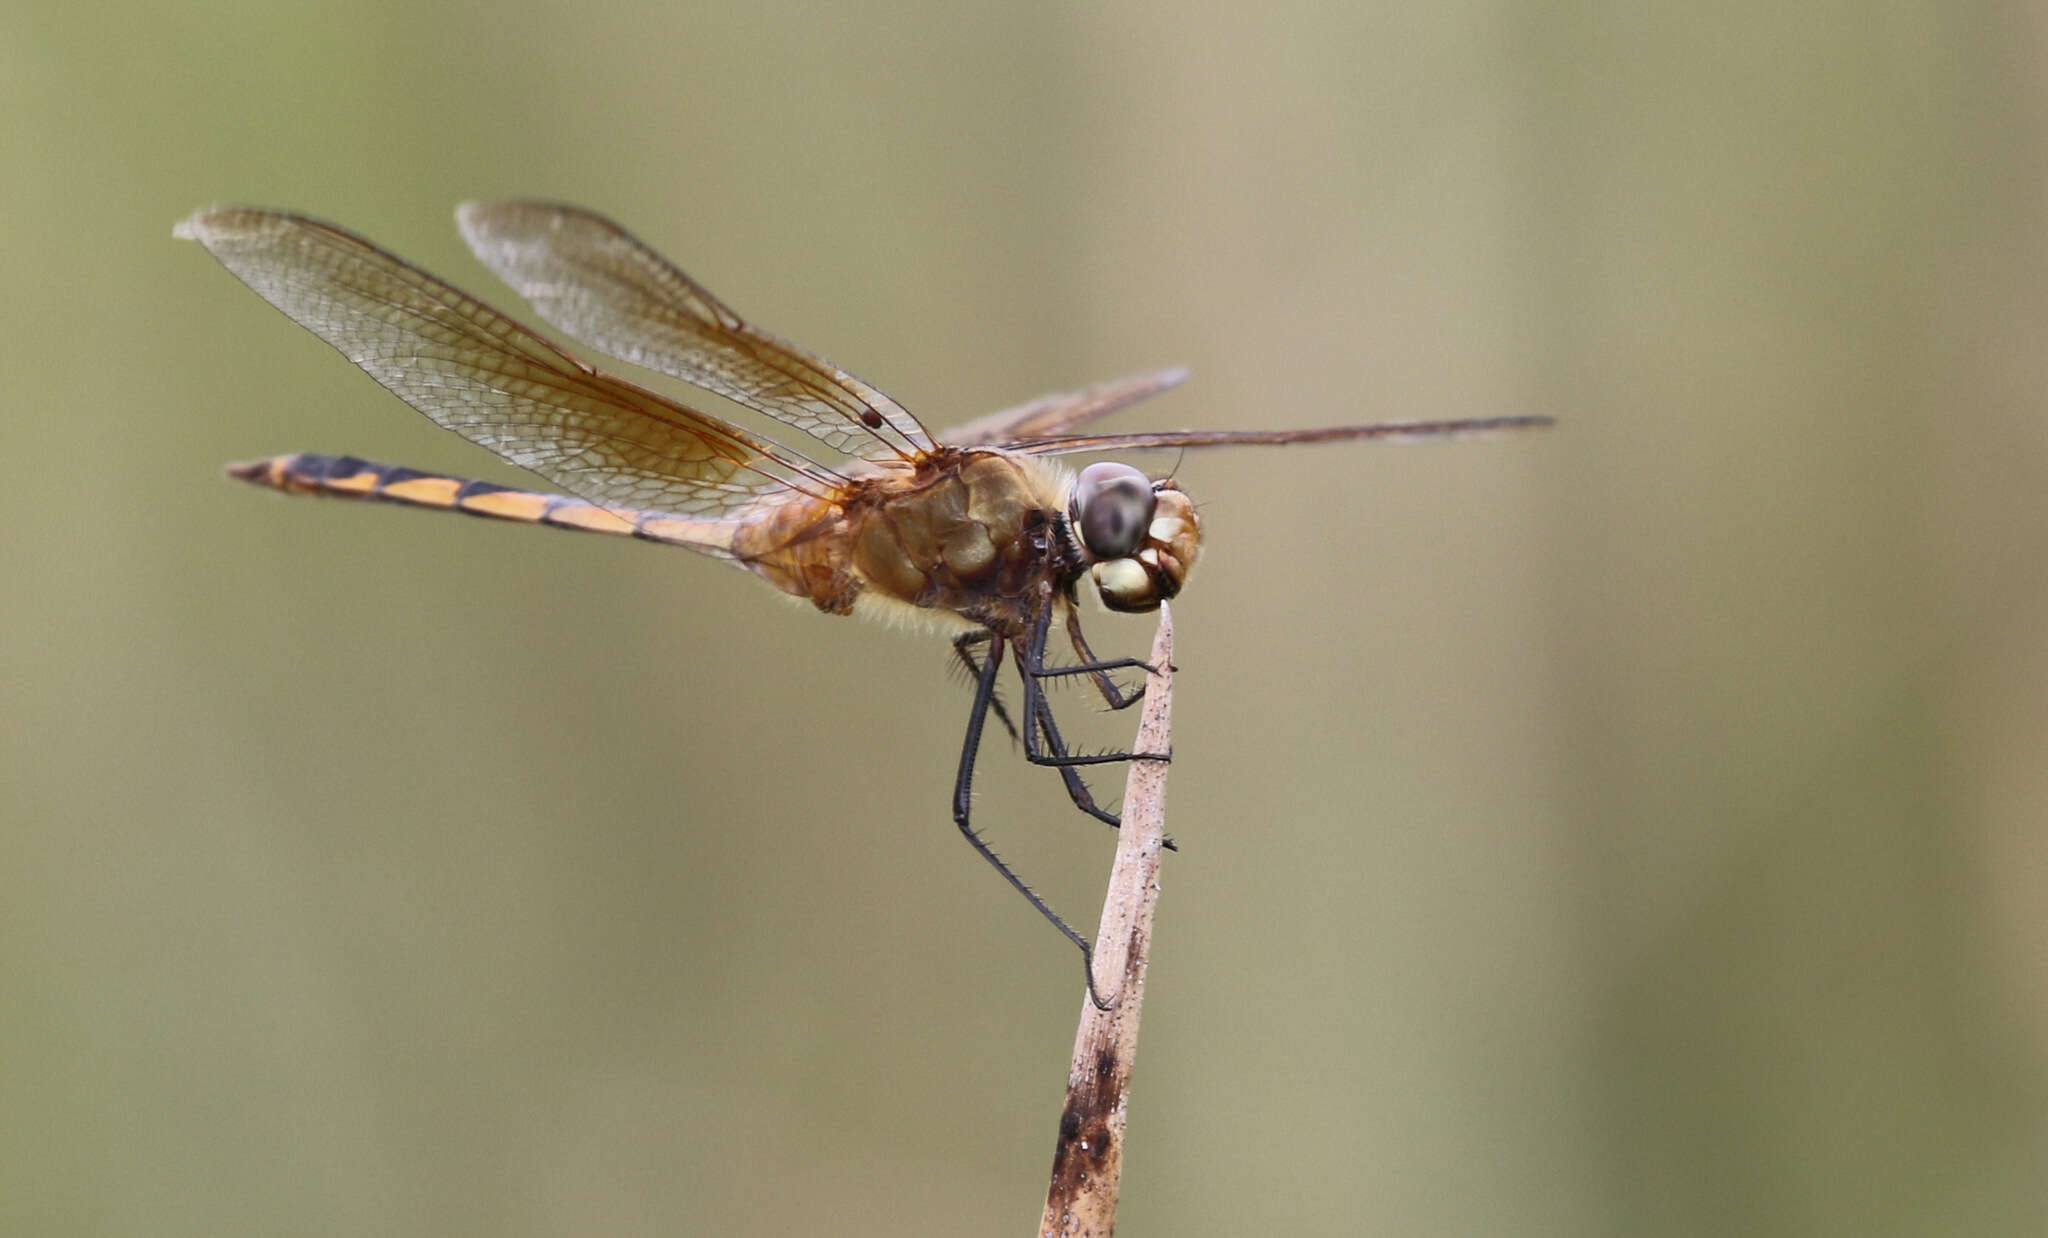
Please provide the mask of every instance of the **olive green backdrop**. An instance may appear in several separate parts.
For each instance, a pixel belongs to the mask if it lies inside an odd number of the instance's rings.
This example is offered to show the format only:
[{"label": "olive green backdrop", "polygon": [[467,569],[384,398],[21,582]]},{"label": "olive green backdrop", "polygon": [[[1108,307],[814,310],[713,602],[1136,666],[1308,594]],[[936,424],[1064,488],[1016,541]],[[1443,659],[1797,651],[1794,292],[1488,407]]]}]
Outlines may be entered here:
[{"label": "olive green backdrop", "polygon": [[[1187,456],[1178,474],[1206,506],[1208,554],[1182,603],[1170,856],[1129,1132],[1126,1234],[2025,1234],[2048,1219],[2048,78],[2048,23],[2035,5],[1729,4],[1700,16],[1623,4],[876,6],[360,2],[343,6],[14,4],[0,18],[0,370],[0,1232],[28,1235],[1024,1234],[1037,1216],[1080,988],[1075,958],[954,836],[946,801],[967,696],[936,640],[815,615],[688,553],[390,509],[285,501],[222,480],[224,460],[306,448],[517,479],[398,404],[169,231],[215,199],[288,206],[342,222],[511,309],[451,227],[464,197],[547,195],[614,213],[754,319],[847,365],[937,424],[1112,374],[1186,361],[1195,380],[1118,425],[1264,426],[1545,411],[1564,419],[1548,436]],[[993,742],[979,809],[995,840],[1063,907],[1092,924],[1112,839]],[[1148,622],[1101,618],[1098,645],[1139,651]]]}]

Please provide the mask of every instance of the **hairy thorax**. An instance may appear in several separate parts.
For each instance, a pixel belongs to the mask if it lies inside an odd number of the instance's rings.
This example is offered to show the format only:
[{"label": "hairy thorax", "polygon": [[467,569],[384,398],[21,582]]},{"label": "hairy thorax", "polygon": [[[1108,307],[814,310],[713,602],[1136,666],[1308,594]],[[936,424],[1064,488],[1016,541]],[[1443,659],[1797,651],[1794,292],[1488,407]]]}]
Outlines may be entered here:
[{"label": "hairy thorax", "polygon": [[1063,500],[1063,478],[1056,469],[1033,459],[993,451],[940,448],[913,472],[883,471],[858,478],[830,502],[804,501],[785,504],[753,521],[735,537],[733,548],[743,562],[774,585],[831,613],[851,613],[857,602],[882,603],[953,614],[975,625],[1018,631],[1044,588],[1063,594],[1071,578],[1054,525]]}]

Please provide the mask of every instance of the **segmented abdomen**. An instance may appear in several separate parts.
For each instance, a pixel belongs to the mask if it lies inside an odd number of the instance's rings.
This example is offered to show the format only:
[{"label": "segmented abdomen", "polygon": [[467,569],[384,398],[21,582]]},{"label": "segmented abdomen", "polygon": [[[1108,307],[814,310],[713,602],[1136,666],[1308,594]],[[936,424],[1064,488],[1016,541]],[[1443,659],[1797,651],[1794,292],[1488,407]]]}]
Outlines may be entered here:
[{"label": "segmented abdomen", "polygon": [[490,483],[369,462],[355,457],[297,453],[232,465],[226,470],[231,477],[292,493],[376,500],[572,530],[627,536],[684,546],[729,558],[734,527],[729,521],[697,519],[630,509],[609,509],[574,497],[515,489]]}]

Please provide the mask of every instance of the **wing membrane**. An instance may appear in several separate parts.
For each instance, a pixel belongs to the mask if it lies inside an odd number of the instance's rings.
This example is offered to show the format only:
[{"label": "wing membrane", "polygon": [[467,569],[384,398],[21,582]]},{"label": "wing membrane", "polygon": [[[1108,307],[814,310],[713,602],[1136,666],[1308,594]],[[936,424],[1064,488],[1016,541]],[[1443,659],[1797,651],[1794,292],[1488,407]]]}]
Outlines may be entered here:
[{"label": "wing membrane", "polygon": [[457,209],[458,225],[475,254],[554,326],[611,355],[690,382],[783,422],[844,453],[865,457],[910,457],[935,445],[923,426],[891,398],[820,357],[752,326],[664,258],[605,217],[556,203],[468,202]]},{"label": "wing membrane", "polygon": [[349,358],[389,390],[437,423],[576,494],[599,504],[708,516],[736,513],[779,493],[820,491],[833,480],[809,470],[772,444],[636,385],[594,370],[527,329],[421,270],[341,229],[293,214],[225,206],[197,212],[178,226],[177,235],[198,241],[253,290]]},{"label": "wing membrane", "polygon": [[1007,443],[1004,449],[1027,455],[1056,455],[1099,451],[1197,448],[1226,446],[1285,445],[1368,439],[1400,440],[1449,437],[1552,426],[1554,419],[1546,416],[1513,416],[1482,419],[1378,423],[1365,425],[1284,430],[1204,431],[1187,430],[1051,437]]},{"label": "wing membrane", "polygon": [[977,419],[939,434],[940,441],[953,446],[1005,445],[1016,440],[1030,440],[1061,434],[1144,399],[1177,386],[1188,378],[1188,369],[1178,366],[1102,382],[1080,390],[1051,394]]}]

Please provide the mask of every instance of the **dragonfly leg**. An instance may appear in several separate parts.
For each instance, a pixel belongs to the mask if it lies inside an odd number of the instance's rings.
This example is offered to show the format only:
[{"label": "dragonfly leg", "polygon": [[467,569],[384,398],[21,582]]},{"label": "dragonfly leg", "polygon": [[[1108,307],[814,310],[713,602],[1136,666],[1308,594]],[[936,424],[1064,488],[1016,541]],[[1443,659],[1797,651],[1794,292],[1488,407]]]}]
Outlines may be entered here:
[{"label": "dragonfly leg", "polygon": [[[1041,679],[1065,673],[1086,673],[1091,667],[1045,668],[1044,653],[1050,618],[1049,611],[1040,614],[1027,635],[1015,641],[1025,695],[1025,742],[1027,758],[1036,764],[1063,767],[1105,764],[1134,760],[1171,761],[1171,754],[1112,752],[1093,754],[1074,754],[1052,739],[1058,732],[1050,723],[1050,713]],[[1041,718],[1047,722],[1048,752],[1034,740],[1040,729],[1032,721]]]},{"label": "dragonfly leg", "polygon": [[1119,683],[1103,672],[1109,669],[1130,667],[1143,669],[1148,675],[1155,672],[1155,668],[1139,659],[1118,659],[1106,664],[1096,656],[1082,632],[1078,608],[1070,608],[1065,622],[1070,642],[1082,665],[1097,668],[1093,675],[1094,682],[1111,710],[1122,710],[1140,701],[1144,697],[1145,685],[1142,681],[1136,689],[1126,692]]},{"label": "dragonfly leg", "polygon": [[1103,1000],[1093,978],[1093,944],[1079,934],[1010,868],[971,824],[971,784],[979,746],[986,720],[994,705],[996,684],[1004,647],[1000,641],[990,641],[987,657],[977,667],[976,691],[965,734],[953,796],[953,819],[965,839],[1019,894],[1082,953],[1089,1001],[1099,1010],[1108,1010],[1111,1004]]},{"label": "dragonfly leg", "polygon": [[1035,764],[1050,764],[1058,771],[1075,806],[1085,813],[1116,829],[1121,823],[1119,814],[1101,808],[1077,768],[1072,764],[1044,762],[1040,758],[1048,750],[1057,756],[1068,756],[1068,750],[1052,716],[1049,703],[1041,696],[1029,718],[1030,730],[1026,738],[1026,756]]},{"label": "dragonfly leg", "polygon": [[[958,659],[967,669],[971,677],[978,680],[983,672],[983,667],[972,651],[972,647],[983,644],[993,644],[994,633],[986,628],[964,633],[952,640],[952,646]],[[990,703],[990,709],[1009,735],[1013,743],[1018,741],[1020,737],[999,695],[992,695]]]},{"label": "dragonfly leg", "polygon": [[[1018,643],[1017,650],[1025,693],[1025,754],[1032,763],[1057,769],[1074,805],[1085,813],[1113,827],[1120,826],[1120,816],[1101,807],[1077,767],[1142,759],[1171,759],[1124,752],[1076,754],[1067,745],[1057,726],[1049,700],[1030,668],[1041,663],[1048,624],[1042,615],[1026,641]],[[1169,838],[1164,841],[1167,849],[1178,851],[1177,845]]]},{"label": "dragonfly leg", "polygon": [[[1049,749],[1053,758],[1067,758],[1070,753],[1057,727],[1048,699],[1040,693],[1033,716],[1034,727],[1027,736],[1026,755],[1033,763],[1047,765],[1057,769],[1074,804],[1085,813],[1115,828],[1120,828],[1120,815],[1099,807],[1089,787],[1074,764],[1054,759],[1041,759],[1042,751],[1034,752],[1035,744],[1028,742],[1042,734],[1045,749]],[[1128,754],[1109,754],[1100,759],[1104,761],[1134,759]],[[1170,836],[1163,839],[1164,849],[1178,851],[1177,845]]]},{"label": "dragonfly leg", "polygon": [[1049,629],[1050,613],[1041,615],[1034,625],[1034,640],[1040,651],[1034,676],[1041,679],[1080,675],[1088,675],[1112,711],[1125,709],[1142,699],[1144,691],[1142,682],[1136,690],[1125,690],[1108,672],[1126,669],[1138,669],[1150,674],[1156,669],[1141,659],[1134,658],[1098,659],[1082,634],[1077,611],[1070,610],[1066,623],[1070,640],[1081,662],[1062,666],[1045,666],[1043,658],[1044,639],[1036,633],[1038,629]]}]

